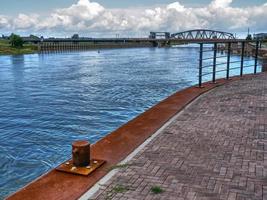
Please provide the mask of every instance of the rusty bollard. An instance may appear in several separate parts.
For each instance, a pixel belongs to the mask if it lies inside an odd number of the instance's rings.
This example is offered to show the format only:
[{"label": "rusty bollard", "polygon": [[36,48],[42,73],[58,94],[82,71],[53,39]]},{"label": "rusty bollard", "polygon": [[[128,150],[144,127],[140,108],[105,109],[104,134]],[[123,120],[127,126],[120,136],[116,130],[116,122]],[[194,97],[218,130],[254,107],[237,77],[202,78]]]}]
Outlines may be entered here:
[{"label": "rusty bollard", "polygon": [[72,155],[73,165],[77,167],[85,167],[90,165],[90,143],[87,141],[77,141],[72,144]]}]

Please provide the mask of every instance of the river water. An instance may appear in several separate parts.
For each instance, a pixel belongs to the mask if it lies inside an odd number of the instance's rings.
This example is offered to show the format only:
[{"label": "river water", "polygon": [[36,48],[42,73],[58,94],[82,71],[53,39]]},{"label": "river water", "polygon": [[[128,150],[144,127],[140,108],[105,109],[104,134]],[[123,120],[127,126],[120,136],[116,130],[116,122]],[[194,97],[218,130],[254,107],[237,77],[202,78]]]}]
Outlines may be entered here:
[{"label": "river water", "polygon": [[[76,52],[7,56],[0,56],[0,174],[0,199],[17,190],[70,157],[71,153],[71,143],[75,140],[85,139],[94,143],[109,133],[173,93],[184,88],[197,84],[198,66],[198,48],[192,47],[180,47],[178,48],[149,48],[115,49],[96,51]],[[251,73],[254,69],[248,68],[244,73]],[[231,74],[238,74],[238,70],[233,70]],[[239,60],[238,56],[233,56],[233,60]],[[220,77],[225,76],[225,72],[221,72]],[[210,75],[203,80],[210,80]]]}]

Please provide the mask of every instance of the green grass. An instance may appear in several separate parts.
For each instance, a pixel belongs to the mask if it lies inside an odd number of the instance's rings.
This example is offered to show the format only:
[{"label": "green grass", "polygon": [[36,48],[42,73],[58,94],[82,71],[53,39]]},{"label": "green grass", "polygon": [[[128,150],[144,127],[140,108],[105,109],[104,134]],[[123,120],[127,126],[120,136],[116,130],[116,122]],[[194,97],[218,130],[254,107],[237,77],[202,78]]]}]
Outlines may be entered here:
[{"label": "green grass", "polygon": [[122,185],[118,185],[116,186],[111,190],[115,193],[123,193],[129,190],[128,189],[128,188]]},{"label": "green grass", "polygon": [[123,193],[128,191],[129,189],[128,187],[121,185],[116,185],[116,186],[112,188],[112,190],[108,192],[106,197],[105,200],[111,200],[113,196],[119,193]]},{"label": "green grass", "polygon": [[155,194],[159,194],[164,192],[164,191],[161,187],[157,186],[154,186],[151,188],[151,192]]},{"label": "green grass", "polygon": [[128,164],[121,164],[119,165],[115,165],[109,168],[109,171],[116,169],[121,169],[126,168],[132,165]]},{"label": "green grass", "polygon": [[25,54],[29,54],[36,53],[38,49],[37,46],[31,45],[25,45],[21,48],[15,48],[10,46],[12,45],[10,45],[8,40],[1,40],[0,38],[0,55],[10,55]]}]

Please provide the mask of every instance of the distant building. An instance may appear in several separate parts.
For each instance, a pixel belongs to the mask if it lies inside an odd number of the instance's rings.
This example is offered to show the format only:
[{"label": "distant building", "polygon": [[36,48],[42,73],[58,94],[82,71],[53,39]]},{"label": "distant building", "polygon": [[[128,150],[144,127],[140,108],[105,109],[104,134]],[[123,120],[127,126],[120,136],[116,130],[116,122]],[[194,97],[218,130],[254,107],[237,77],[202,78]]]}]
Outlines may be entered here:
[{"label": "distant building", "polygon": [[254,39],[258,39],[262,40],[263,39],[267,39],[267,33],[256,33],[258,34],[254,34],[253,37]]},{"label": "distant building", "polygon": [[160,38],[169,39],[171,34],[169,33],[171,32],[150,32],[149,38],[151,39],[155,39]]}]

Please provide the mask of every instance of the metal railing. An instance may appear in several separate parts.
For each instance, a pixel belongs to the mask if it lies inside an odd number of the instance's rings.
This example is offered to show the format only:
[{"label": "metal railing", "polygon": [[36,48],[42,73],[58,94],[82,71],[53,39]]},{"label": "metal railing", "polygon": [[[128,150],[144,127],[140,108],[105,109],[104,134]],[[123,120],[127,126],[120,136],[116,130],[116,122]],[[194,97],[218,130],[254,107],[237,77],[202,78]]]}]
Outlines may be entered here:
[{"label": "metal railing", "polygon": [[[228,79],[230,78],[230,71],[239,69],[239,76],[243,76],[244,72],[244,68],[254,68],[254,73],[256,74],[258,70],[258,65],[259,51],[262,41],[256,40],[250,40],[252,41],[244,40],[234,40],[222,43],[214,41],[214,42],[199,43],[200,47],[199,54],[199,87],[202,87],[203,77],[210,75],[212,76],[211,81],[216,84],[217,74],[220,73],[225,72],[225,78]],[[240,60],[231,61],[231,57],[235,54],[240,57]],[[206,51],[213,55],[210,57],[204,57]],[[253,66],[252,64],[248,65],[243,65],[248,61],[253,61]],[[225,52],[224,56],[223,54],[218,56],[218,51]],[[218,59],[223,59],[224,58],[227,60],[223,62],[218,62]],[[224,66],[224,69],[218,70],[218,66]],[[203,64],[208,61],[211,63],[207,65]],[[205,68],[209,70],[208,72],[204,72]],[[235,67],[237,63],[240,63],[238,67]],[[209,45],[209,47],[205,47],[205,45]],[[235,64],[233,68],[232,64]]]}]

